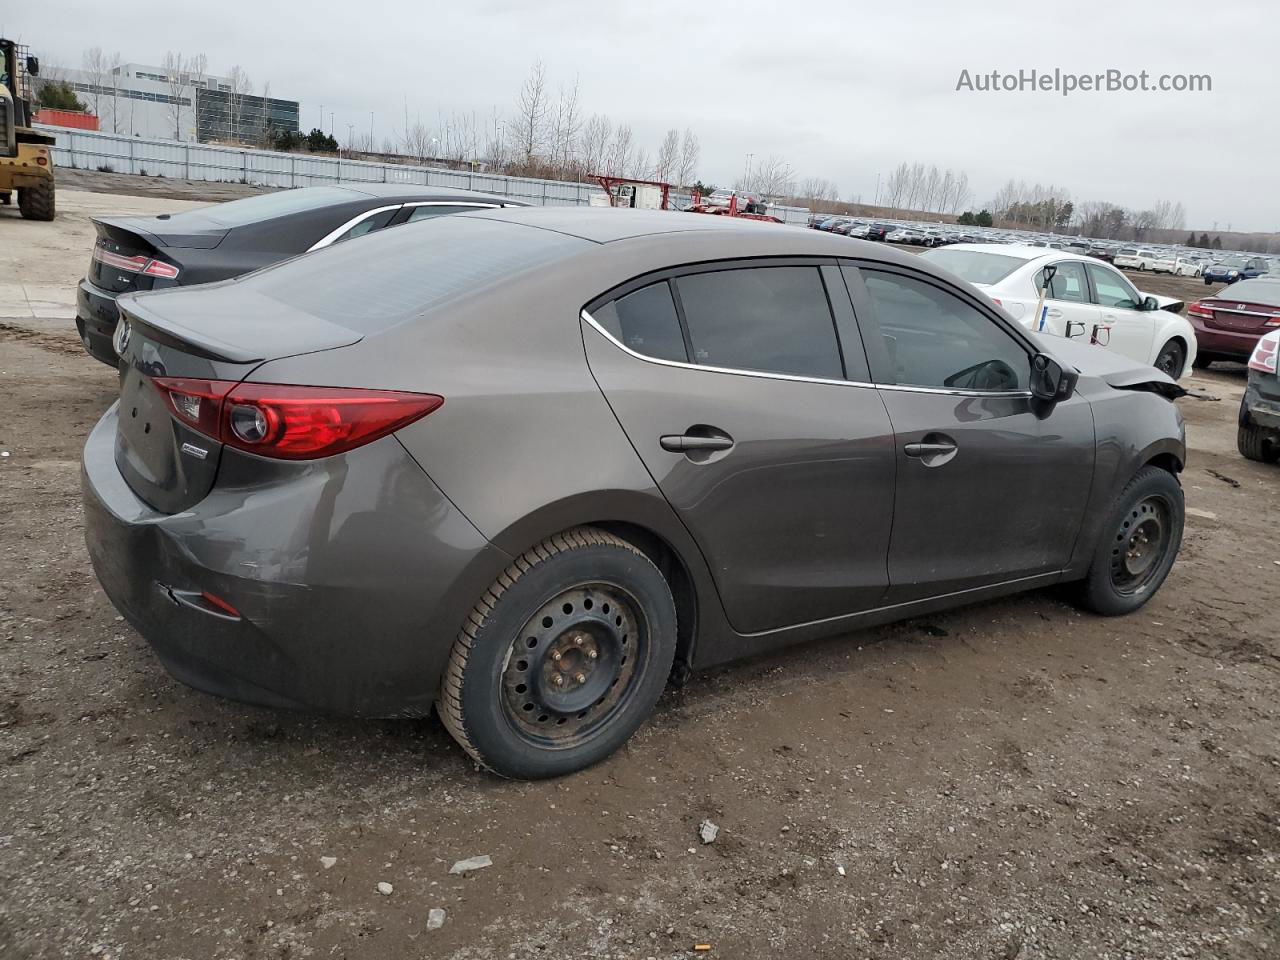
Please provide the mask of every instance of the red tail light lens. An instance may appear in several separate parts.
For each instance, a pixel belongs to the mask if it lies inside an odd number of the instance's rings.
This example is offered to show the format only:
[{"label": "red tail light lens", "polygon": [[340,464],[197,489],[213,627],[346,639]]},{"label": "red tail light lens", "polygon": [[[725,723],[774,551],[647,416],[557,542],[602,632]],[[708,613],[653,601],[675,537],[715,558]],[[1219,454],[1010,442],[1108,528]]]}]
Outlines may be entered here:
[{"label": "red tail light lens", "polygon": [[1204,319],[1213,319],[1213,313],[1211,309],[1198,301],[1191,304],[1187,307],[1187,315],[1194,316]]},{"label": "red tail light lens", "polygon": [[129,272],[167,279],[176,279],[181,271],[176,265],[142,255],[128,256],[115,253],[106,249],[99,244],[94,247],[93,258],[106,265]]},{"label": "red tail light lens", "polygon": [[1250,369],[1273,374],[1277,373],[1277,362],[1280,355],[1280,336],[1271,334],[1258,341],[1248,363]]},{"label": "red tail light lens", "polygon": [[396,391],[246,383],[178,378],[156,378],[152,380],[163,393],[177,418],[220,442],[265,457],[296,460],[315,459],[345,452],[387,435],[441,407],[445,399],[437,395]]}]

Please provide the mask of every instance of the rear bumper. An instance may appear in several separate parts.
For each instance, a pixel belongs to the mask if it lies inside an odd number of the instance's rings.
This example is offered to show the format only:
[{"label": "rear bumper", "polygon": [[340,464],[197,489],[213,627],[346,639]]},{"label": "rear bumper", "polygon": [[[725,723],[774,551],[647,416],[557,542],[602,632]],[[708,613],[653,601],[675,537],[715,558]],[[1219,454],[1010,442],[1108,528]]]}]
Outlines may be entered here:
[{"label": "rear bumper", "polygon": [[119,316],[114,294],[96,287],[86,279],[81,279],[77,291],[77,315],[76,322],[81,341],[91,356],[114,367],[119,363],[112,342]]},{"label": "rear bumper", "polygon": [[1237,332],[1207,327],[1202,320],[1192,315],[1186,315],[1195,330],[1199,354],[1247,361],[1262,334],[1257,332]]},{"label": "rear bumper", "polygon": [[[97,576],[112,603],[150,644],[170,674],[194,688],[241,701],[359,716],[422,716],[430,712],[450,648],[468,611],[510,559],[487,541],[442,494],[393,436],[328,460],[283,466],[269,484],[241,485],[234,460],[220,464],[220,486],[191,510],[171,515],[156,512],[134,495],[114,463],[117,409],[114,405],[93,430],[84,449],[82,480],[88,550]],[[241,613],[236,618],[193,600],[206,590]]]},{"label": "rear bumper", "polygon": [[1280,430],[1280,386],[1273,377],[1268,385],[1269,390],[1264,393],[1261,385],[1259,375],[1251,371],[1249,380],[1241,407],[1241,421],[1246,415],[1251,423],[1269,429]]}]

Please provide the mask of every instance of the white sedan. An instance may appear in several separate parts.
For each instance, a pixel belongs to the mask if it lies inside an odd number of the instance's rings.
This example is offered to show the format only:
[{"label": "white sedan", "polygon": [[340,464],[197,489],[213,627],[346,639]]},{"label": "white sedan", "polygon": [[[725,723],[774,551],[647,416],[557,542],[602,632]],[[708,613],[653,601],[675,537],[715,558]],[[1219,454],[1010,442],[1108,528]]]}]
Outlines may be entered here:
[{"label": "white sedan", "polygon": [[1199,277],[1202,269],[1198,263],[1186,258],[1169,255],[1163,255],[1156,260],[1152,267],[1153,272],[1162,273],[1168,273],[1176,276]]},{"label": "white sedan", "polygon": [[[1012,245],[958,244],[922,253],[922,257],[978,287],[1017,321],[1030,329],[1094,343],[1161,370],[1176,380],[1190,371],[1197,352],[1197,342],[1192,325],[1186,318],[1165,308],[1179,305],[1180,301],[1141,294],[1125,276],[1104,261],[1040,247]],[[1056,267],[1040,319],[1035,316],[1046,265]]]}]

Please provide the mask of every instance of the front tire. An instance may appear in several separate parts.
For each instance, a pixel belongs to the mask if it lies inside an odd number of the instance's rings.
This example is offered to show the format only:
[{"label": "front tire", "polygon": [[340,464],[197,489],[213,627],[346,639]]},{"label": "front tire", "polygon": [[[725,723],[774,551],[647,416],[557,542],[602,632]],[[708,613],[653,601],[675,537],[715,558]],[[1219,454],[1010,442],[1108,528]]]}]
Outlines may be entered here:
[{"label": "front tire", "polygon": [[596,528],[582,526],[549,538],[516,559],[477,603],[453,647],[435,706],[445,726],[473,760],[495,773],[508,778],[538,779],[571,773],[600,761],[620,747],[644,721],[661,695],[673,663],[676,646],[676,610],[670,587],[654,563],[631,543]]},{"label": "front tire", "polygon": [[1095,552],[1089,572],[1079,587],[1079,603],[1088,610],[1107,616],[1128,614],[1140,608],[1156,593],[1171,569],[1180,547],[1184,521],[1184,502],[1182,488],[1174,475],[1159,467],[1147,466],[1137,472],[1118,498]]},{"label": "front tire", "polygon": [[52,221],[55,217],[55,198],[53,181],[48,179],[34,187],[25,187],[18,190],[18,203],[22,218],[40,221]]},{"label": "front tire", "polygon": [[1185,368],[1186,356],[1185,348],[1178,340],[1170,340],[1162,347],[1155,360],[1154,366],[1172,379],[1177,380],[1182,374]]}]

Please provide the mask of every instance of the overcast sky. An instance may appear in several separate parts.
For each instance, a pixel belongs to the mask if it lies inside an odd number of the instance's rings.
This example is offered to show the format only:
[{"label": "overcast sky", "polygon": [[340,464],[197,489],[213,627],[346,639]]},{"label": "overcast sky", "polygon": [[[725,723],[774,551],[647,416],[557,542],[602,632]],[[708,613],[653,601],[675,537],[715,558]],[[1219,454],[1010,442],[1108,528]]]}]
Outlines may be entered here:
[{"label": "overcast sky", "polygon": [[[333,111],[335,132],[344,140],[349,122],[367,131],[372,110],[377,141],[402,131],[406,97],[410,116],[432,125],[442,111],[512,112],[522,80],[535,60],[542,59],[553,85],[579,80],[584,107],[631,124],[639,144],[654,154],[667,127],[693,128],[702,143],[701,178],[726,185],[742,174],[749,154],[784,158],[801,178],[818,175],[836,182],[842,197],[872,201],[878,180],[904,159],[968,172],[977,204],[987,201],[1010,177],[1068,188],[1075,200],[1107,200],[1138,209],[1164,199],[1185,203],[1189,228],[1280,230],[1280,195],[1274,176],[1280,144],[1275,67],[1280,11],[1270,0],[1071,4],[922,0],[903,2],[609,2],[489,0],[474,2],[211,0],[205,3],[172,2],[132,13],[91,0],[44,0],[0,12],[0,29],[52,63],[78,68],[83,50],[96,44],[128,61],[158,65],[167,50],[207,54],[210,73],[223,75],[239,63],[258,87],[269,80],[273,96],[300,100],[305,130]],[[1212,75],[1212,93],[957,93],[959,73],[1056,68],[1080,74],[1106,71]]]}]

